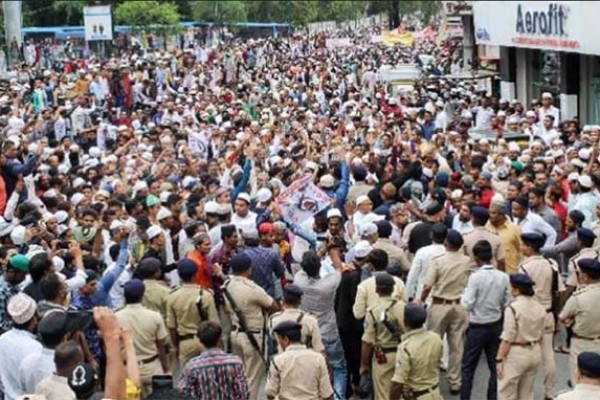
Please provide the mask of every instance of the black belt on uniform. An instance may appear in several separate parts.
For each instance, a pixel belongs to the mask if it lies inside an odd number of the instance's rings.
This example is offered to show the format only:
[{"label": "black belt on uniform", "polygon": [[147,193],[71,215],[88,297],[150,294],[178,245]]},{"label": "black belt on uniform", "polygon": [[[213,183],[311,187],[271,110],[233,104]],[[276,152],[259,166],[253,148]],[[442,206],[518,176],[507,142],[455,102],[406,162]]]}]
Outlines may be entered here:
[{"label": "black belt on uniform", "polygon": [[179,340],[180,342],[188,340],[195,338],[196,338],[196,334],[189,334],[185,335],[179,336]]},{"label": "black belt on uniform", "polygon": [[424,395],[429,393],[437,389],[438,388],[438,384],[435,385],[427,389],[419,391],[414,391],[412,392],[414,397],[417,398]]},{"label": "black belt on uniform", "polygon": [[512,342],[511,345],[512,346],[528,347],[536,345],[539,342]]},{"label": "black belt on uniform", "polygon": [[386,347],[381,347],[382,351],[387,354],[392,353],[396,353],[397,351],[397,347],[392,347],[384,348]]},{"label": "black belt on uniform", "polygon": [[438,297],[433,297],[432,300],[432,304],[437,305],[455,305],[460,303],[460,299],[455,299],[449,300],[451,299],[446,299]]},{"label": "black belt on uniform", "polygon": [[155,355],[147,359],[138,361],[138,364],[141,365],[148,364],[158,359],[159,356],[157,355]]},{"label": "black belt on uniform", "polygon": [[[250,330],[246,333],[253,334],[261,334],[262,332],[262,330]],[[236,326],[232,326],[232,330],[238,331],[240,332],[244,331],[241,328],[241,327]]]},{"label": "black belt on uniform", "polygon": [[577,334],[573,332],[573,337],[579,339],[590,341],[595,341],[599,339],[600,339],[600,335],[599,337],[588,338],[590,337],[584,337]]}]

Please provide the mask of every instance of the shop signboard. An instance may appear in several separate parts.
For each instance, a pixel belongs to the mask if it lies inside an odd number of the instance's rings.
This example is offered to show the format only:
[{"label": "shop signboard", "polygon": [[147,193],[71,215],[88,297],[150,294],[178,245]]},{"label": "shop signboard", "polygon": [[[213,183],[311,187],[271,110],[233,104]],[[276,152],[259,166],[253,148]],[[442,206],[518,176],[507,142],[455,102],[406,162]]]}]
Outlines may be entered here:
[{"label": "shop signboard", "polygon": [[477,44],[506,46],[570,52],[595,55],[600,55],[600,41],[596,39],[600,36],[600,25],[595,20],[600,13],[600,2],[564,1],[560,2],[546,1],[473,1],[473,7],[475,38]]},{"label": "shop signboard", "polygon": [[92,6],[88,7],[84,7],[84,21],[85,41],[100,41],[107,40],[109,41],[113,39],[112,15],[110,6]]}]

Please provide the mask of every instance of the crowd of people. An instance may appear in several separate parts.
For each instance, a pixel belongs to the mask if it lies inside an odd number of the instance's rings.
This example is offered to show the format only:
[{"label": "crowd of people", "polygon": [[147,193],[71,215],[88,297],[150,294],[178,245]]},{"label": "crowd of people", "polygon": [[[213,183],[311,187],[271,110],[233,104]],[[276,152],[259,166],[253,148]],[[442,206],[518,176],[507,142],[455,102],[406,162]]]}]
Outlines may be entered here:
[{"label": "crowd of people", "polygon": [[[599,126],[581,126],[577,119],[563,121],[550,92],[531,102],[499,98],[478,85],[443,78],[460,66],[460,45],[421,38],[411,46],[374,44],[362,30],[351,47],[329,48],[324,36],[259,39],[233,42],[210,48],[192,42],[184,51],[164,52],[137,48],[110,59],[81,59],[74,72],[29,67],[17,70],[0,91],[1,154],[0,165],[0,387],[5,400],[138,399],[373,399],[439,400],[447,386],[450,398],[481,399],[472,394],[475,372],[483,351],[490,372],[486,400],[533,400],[536,372],[544,370],[544,400],[600,399],[600,248],[600,187]],[[307,176],[331,201],[306,220],[292,220],[278,197],[295,182]],[[378,78],[381,65],[417,64],[423,74],[411,89],[396,91]],[[556,352],[569,353],[572,392],[556,395]],[[555,334],[566,327],[568,342],[554,345]],[[469,134],[473,129],[490,133],[476,140]]]}]

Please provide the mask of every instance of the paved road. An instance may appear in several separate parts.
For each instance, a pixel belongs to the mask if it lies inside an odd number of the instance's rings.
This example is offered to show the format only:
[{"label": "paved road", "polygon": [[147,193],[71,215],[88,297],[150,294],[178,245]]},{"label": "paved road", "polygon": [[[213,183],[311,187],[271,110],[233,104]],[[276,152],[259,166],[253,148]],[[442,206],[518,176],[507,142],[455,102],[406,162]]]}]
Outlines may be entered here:
[{"label": "paved road", "polygon": [[[487,385],[489,377],[489,372],[483,356],[477,368],[473,386],[471,400],[487,400]],[[570,390],[566,383],[570,378],[569,355],[555,353],[557,368],[557,375],[556,390],[555,395]],[[540,369],[537,374],[535,386],[535,400],[544,400],[543,381],[543,369]],[[440,384],[443,396],[445,400],[458,400],[459,396],[453,396],[450,394],[449,387],[445,378],[445,374],[442,374],[442,378]],[[565,333],[561,331],[555,338],[556,345],[564,343]],[[265,399],[264,390],[264,386],[259,394],[259,399]]]},{"label": "paved road", "polygon": [[[487,400],[487,385],[489,377],[489,373],[486,361],[482,358],[479,363],[475,377],[471,400]],[[569,355],[555,353],[557,366],[557,371],[556,394],[569,390],[567,382],[570,378]],[[535,388],[535,399],[544,400],[543,381],[543,368],[537,373]],[[448,385],[446,380],[442,378],[441,387],[443,396],[445,400],[454,400],[459,399],[459,396],[451,396]],[[564,343],[564,333],[561,332],[555,339],[555,344]]]}]

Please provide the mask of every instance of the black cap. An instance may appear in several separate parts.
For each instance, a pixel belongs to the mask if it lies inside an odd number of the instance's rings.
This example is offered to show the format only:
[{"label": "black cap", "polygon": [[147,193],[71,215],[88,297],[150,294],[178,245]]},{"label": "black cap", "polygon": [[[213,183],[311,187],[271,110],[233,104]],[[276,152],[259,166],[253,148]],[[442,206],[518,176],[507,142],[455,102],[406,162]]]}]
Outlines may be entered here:
[{"label": "black cap", "polygon": [[293,321],[284,321],[278,324],[273,328],[273,332],[274,332],[279,335],[284,336],[288,335],[295,332],[299,332],[303,329],[301,324],[297,322],[292,320]]},{"label": "black cap", "polygon": [[387,288],[393,288],[395,285],[395,281],[393,277],[390,274],[386,273],[380,273],[375,276],[375,279],[376,287]]},{"label": "black cap", "polygon": [[137,273],[144,277],[151,277],[162,267],[162,263],[159,259],[151,257],[142,259],[136,271]]},{"label": "black cap", "polygon": [[489,218],[489,212],[486,208],[479,206],[474,206],[472,209],[472,216],[478,220],[479,220],[485,223]]},{"label": "black cap", "polygon": [[424,323],[427,318],[427,312],[424,306],[411,302],[406,305],[404,312],[404,317],[405,321],[409,323],[412,326],[420,326]]},{"label": "black cap", "polygon": [[353,176],[356,181],[364,181],[366,178],[368,173],[367,169],[362,166],[355,166],[353,170]]},{"label": "black cap", "polygon": [[527,232],[529,233],[524,233],[521,235],[521,239],[525,245],[532,247],[536,249],[539,249],[543,247],[545,243],[545,239],[544,236],[538,233],[532,232]]},{"label": "black cap", "polygon": [[447,232],[448,230],[446,225],[442,223],[437,223],[433,225],[431,229],[431,233],[436,236],[442,236],[447,235]]},{"label": "black cap", "polygon": [[140,298],[144,295],[145,289],[145,285],[141,280],[137,279],[131,279],[123,285],[124,292],[125,296],[131,297]]},{"label": "black cap", "polygon": [[431,216],[437,215],[439,213],[444,209],[443,204],[440,203],[436,201],[434,201],[427,206],[425,212],[426,215]]},{"label": "black cap", "polygon": [[232,224],[228,225],[225,225],[221,226],[221,238],[223,239],[230,236],[235,232],[236,232],[236,226]]},{"label": "black cap", "polygon": [[189,259],[181,259],[177,264],[177,266],[178,274],[182,276],[190,276],[196,273],[197,269],[197,265],[196,264],[193,260]]},{"label": "black cap", "polygon": [[98,377],[94,369],[88,364],[84,363],[80,363],[75,367],[69,375],[68,380],[69,387],[74,391],[78,398],[89,394],[94,388],[97,382]]},{"label": "black cap", "polygon": [[577,261],[577,265],[582,272],[588,273],[594,275],[600,275],[600,263],[597,259],[589,258],[584,258],[586,259],[581,259]]},{"label": "black cap", "polygon": [[390,222],[386,220],[380,220],[375,222],[376,227],[377,225],[378,231],[378,236],[381,238],[388,238],[391,236],[393,228]]},{"label": "black cap", "polygon": [[527,275],[522,273],[518,273],[516,274],[510,275],[510,284],[516,287],[528,289],[532,288],[535,284],[533,280]]},{"label": "black cap", "polygon": [[65,311],[58,309],[51,309],[46,312],[40,320],[37,327],[37,331],[41,336],[43,341],[45,337],[59,337],[63,336],[68,333],[67,324],[67,314]]},{"label": "black cap", "polygon": [[299,297],[303,295],[303,290],[298,286],[294,284],[289,284],[285,286],[283,290],[285,298],[286,297]]},{"label": "black cap", "polygon": [[600,354],[593,352],[587,351],[579,354],[577,358],[577,366],[581,373],[586,376],[592,378],[600,378]]},{"label": "black cap", "polygon": [[577,229],[577,235],[578,239],[587,241],[591,241],[590,242],[595,240],[597,236],[596,235],[593,231],[587,228],[585,228],[581,227]]},{"label": "black cap", "polygon": [[464,240],[461,234],[457,231],[453,229],[451,229],[447,231],[446,237],[446,241],[451,245],[456,248],[459,248],[464,244]]},{"label": "black cap", "polygon": [[251,268],[251,259],[247,254],[243,253],[239,253],[232,257],[229,262],[229,265],[233,273],[240,273],[245,271]]}]

